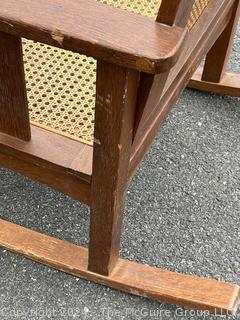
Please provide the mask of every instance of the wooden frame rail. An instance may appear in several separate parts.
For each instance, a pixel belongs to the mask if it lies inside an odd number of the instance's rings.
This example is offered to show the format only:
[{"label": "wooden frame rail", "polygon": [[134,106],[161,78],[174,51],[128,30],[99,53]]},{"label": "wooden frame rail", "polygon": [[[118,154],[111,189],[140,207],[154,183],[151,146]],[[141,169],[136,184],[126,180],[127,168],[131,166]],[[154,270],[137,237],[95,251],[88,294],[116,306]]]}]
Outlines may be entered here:
[{"label": "wooden frame rail", "polygon": [[[127,67],[151,73],[158,73],[170,68],[177,60],[186,32],[184,29],[176,26],[171,27],[132,13],[100,3],[94,0],[73,0],[66,2],[59,0],[53,0],[49,1],[41,0],[31,0],[31,6],[28,0],[10,0],[1,2],[0,19],[0,30],[12,34],[83,54],[94,57],[99,60],[103,60],[121,65]],[[131,40],[134,34],[134,41]]]},{"label": "wooden frame rail", "polygon": [[233,13],[231,18],[227,26],[222,34],[221,34],[208,53],[205,61],[204,68],[199,68],[196,72],[191,80],[188,85],[191,88],[205,91],[209,91],[215,93],[225,95],[240,96],[240,75],[232,73],[227,72],[227,66],[231,52],[235,34],[238,22],[238,18],[240,13],[240,2],[236,1],[233,9]]},{"label": "wooden frame rail", "polygon": [[227,72],[222,76],[220,82],[214,82],[206,81],[202,80],[203,70],[203,68],[199,67],[192,77],[188,85],[189,88],[195,89],[203,91],[210,92],[222,95],[232,96],[236,97],[240,97],[240,87],[239,89],[240,81],[240,74],[238,74]]},{"label": "wooden frame rail", "polygon": [[35,126],[31,126],[32,137],[29,143],[8,135],[0,133],[0,165],[24,175],[34,180],[36,180],[70,196],[77,200],[90,205],[90,186],[92,171],[92,147],[40,128]]},{"label": "wooden frame rail", "polygon": [[226,27],[231,19],[234,2],[234,0],[229,0],[226,4],[225,0],[211,1],[208,6],[208,10],[203,13],[198,22],[189,34],[186,42],[178,62],[170,71],[163,75],[156,75],[149,87],[149,92],[140,92],[138,101],[146,103],[143,106],[138,104],[137,109],[141,109],[147,110],[146,115],[138,125],[137,130],[135,127],[135,135],[132,147],[129,172],[129,183],[137,169],[137,168],[149,147],[161,125],[170,111],[172,107],[179,97],[181,93],[188,83],[198,66],[213,44]]},{"label": "wooden frame rail", "polygon": [[0,103],[0,131],[27,141],[31,139],[30,126],[27,103],[27,97],[25,83],[21,39],[20,37],[0,32]]},{"label": "wooden frame rail", "polygon": [[217,314],[235,314],[239,303],[240,293],[239,287],[235,285],[214,280],[187,275],[160,269],[121,259],[118,260],[115,270],[110,276],[106,276],[95,273],[88,270],[88,249],[28,229],[0,219],[0,246],[11,251],[25,256],[30,259],[44,264],[70,274],[120,290],[133,294],[159,300],[164,301],[182,306],[207,310]]}]

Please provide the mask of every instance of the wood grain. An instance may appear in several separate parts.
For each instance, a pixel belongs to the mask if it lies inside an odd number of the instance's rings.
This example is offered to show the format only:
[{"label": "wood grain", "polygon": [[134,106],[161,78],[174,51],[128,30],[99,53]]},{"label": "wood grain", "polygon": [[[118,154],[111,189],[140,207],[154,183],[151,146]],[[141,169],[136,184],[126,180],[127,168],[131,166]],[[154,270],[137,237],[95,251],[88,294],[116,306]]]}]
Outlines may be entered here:
[{"label": "wood grain", "polygon": [[29,0],[9,0],[1,2],[0,13],[0,29],[6,32],[30,39],[56,46],[93,57],[99,60],[104,60],[139,70],[152,73],[157,73],[169,68],[176,62],[182,44],[185,37],[185,32],[182,28],[175,26],[171,27],[161,24],[142,16],[91,0],[53,0],[49,1],[43,0],[32,0],[29,4]]},{"label": "wood grain", "polygon": [[161,4],[157,18],[157,21],[171,26],[172,25],[176,25],[185,28],[188,20],[195,0],[176,0],[172,1],[166,0],[162,0]]},{"label": "wood grain", "polygon": [[[207,309],[214,312],[236,312],[239,302],[239,287],[235,285],[176,273],[119,259],[119,252],[124,200],[128,177],[132,177],[139,163],[149,147],[159,128],[204,56],[230,23],[233,15],[235,0],[212,0],[189,34],[185,43],[185,26],[191,2],[185,0],[163,1],[162,8],[167,9],[157,18],[172,26],[166,26],[143,17],[90,0],[53,0],[49,1],[39,0],[10,0],[1,2],[0,15],[0,29],[13,35],[17,45],[21,36],[95,57],[98,61],[94,148],[93,161],[91,147],[36,127],[32,128],[32,140],[28,142],[0,133],[0,164],[50,186],[73,197],[91,205],[90,245],[89,250],[24,228],[0,219],[0,246],[34,260],[71,274],[141,296],[157,299],[187,307]],[[144,101],[139,113],[135,114],[137,94],[138,101]],[[134,118],[139,123],[133,144]],[[144,72],[139,85],[139,72],[134,69]],[[162,73],[155,76],[146,73]],[[229,55],[226,49],[224,59]]]},{"label": "wood grain", "polygon": [[[176,80],[178,76],[181,72],[181,70],[189,68],[188,61],[191,56],[197,58],[199,62],[199,66],[204,57],[211,48],[216,41],[227,26],[232,16],[232,12],[235,0],[211,0],[196,24],[189,33],[188,38],[183,48],[177,64],[170,70],[170,73],[164,89],[163,94],[164,95],[172,84],[173,82],[178,83],[174,80]],[[207,48],[204,48],[204,44],[206,44],[206,39],[210,39],[209,40]],[[204,56],[197,56],[199,51],[204,52]],[[196,70],[189,69],[189,72],[193,74]]]},{"label": "wood grain", "polygon": [[0,32],[0,131],[27,141],[29,141],[31,136],[30,129],[25,82],[24,76],[23,59],[21,40],[19,37]]},{"label": "wood grain", "polygon": [[90,204],[90,186],[92,167],[92,147],[82,144],[81,143],[45,130],[38,127],[32,126],[32,138],[30,142],[25,142],[5,134],[0,134],[0,165],[12,170],[16,171],[34,180],[36,180],[85,203]]},{"label": "wood grain", "polygon": [[[135,144],[139,134],[139,131],[142,135],[141,128],[148,117],[152,112],[152,105],[154,104],[156,97],[161,97],[163,91],[170,72],[171,71],[167,70],[156,77],[156,75],[148,74],[141,71],[138,93],[137,108],[136,112],[134,128],[134,136]],[[178,25],[185,28],[189,19],[190,14],[193,4],[194,0],[177,0],[170,2],[167,0],[162,0],[159,12],[156,21],[162,23],[169,25]],[[151,93],[153,92],[157,93],[153,96]],[[137,138],[135,137],[137,134]]]},{"label": "wood grain", "polygon": [[232,49],[235,34],[239,18],[240,8],[240,0],[236,0],[234,6],[233,5],[232,17],[229,23],[224,31],[217,40],[214,44],[211,49],[207,54],[202,75],[202,80],[208,82],[220,82],[226,73],[227,67]]},{"label": "wood grain", "polygon": [[202,68],[198,68],[196,72],[195,72],[188,85],[189,88],[210,92],[222,95],[226,95],[240,97],[240,74],[226,73],[225,73],[220,82],[210,82],[204,81],[201,79],[203,70]]},{"label": "wood grain", "polygon": [[0,219],[0,246],[13,252],[23,255],[28,258],[73,275],[104,285],[133,294],[171,303],[181,306],[209,310],[214,313],[225,313],[232,314],[236,313],[240,300],[240,291],[237,285],[222,282],[210,279],[186,275],[157,268],[121,259],[118,262],[114,272],[108,277],[91,272],[87,269],[88,263],[88,250],[84,248],[22,227]]},{"label": "wood grain", "polygon": [[90,146],[71,139],[32,125],[31,127],[32,133],[32,137],[31,141],[25,142],[5,134],[0,134],[0,141],[1,151],[8,150],[20,155],[22,159],[30,158],[38,163],[43,162],[49,162],[50,164],[65,168],[67,168],[73,172],[78,173],[89,182],[92,171],[92,156],[93,148]]},{"label": "wood grain", "polygon": [[135,114],[137,89],[139,76],[138,72],[114,65],[99,62],[97,70],[96,104],[95,113],[95,130],[94,135],[95,139],[93,157],[92,192],[89,256],[89,270],[106,275],[110,274],[114,267],[119,256],[120,241],[125,193],[127,185],[128,169],[133,133],[134,118]]},{"label": "wood grain", "polygon": [[[147,117],[145,117],[145,122],[139,127],[133,142],[131,160],[130,158],[129,181],[130,182],[138,166],[145,154],[164,120],[165,120],[172,107],[189,81],[191,77],[205,55],[230,21],[232,13],[232,7],[234,3],[234,0],[229,0],[226,4],[226,0],[221,0],[217,1],[211,1],[200,18],[197,23],[189,34],[188,39],[182,51],[179,61],[176,65],[170,72],[164,87],[163,91],[157,89],[162,86],[162,75],[157,75],[154,80],[154,82],[145,107],[151,109]],[[148,103],[150,107],[146,107]]]}]

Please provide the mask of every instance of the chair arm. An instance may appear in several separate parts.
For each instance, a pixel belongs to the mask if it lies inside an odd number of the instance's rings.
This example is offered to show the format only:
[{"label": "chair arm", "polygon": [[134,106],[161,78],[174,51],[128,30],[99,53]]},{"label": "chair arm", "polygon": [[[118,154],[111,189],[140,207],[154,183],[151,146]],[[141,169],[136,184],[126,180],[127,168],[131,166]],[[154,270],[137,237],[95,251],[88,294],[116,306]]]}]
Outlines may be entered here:
[{"label": "chair arm", "polygon": [[9,33],[58,47],[106,61],[148,73],[158,73],[163,72],[172,67],[177,60],[186,32],[184,29],[175,26],[171,27],[156,22],[148,18],[106,5],[93,0],[3,0],[0,6],[0,30]]}]

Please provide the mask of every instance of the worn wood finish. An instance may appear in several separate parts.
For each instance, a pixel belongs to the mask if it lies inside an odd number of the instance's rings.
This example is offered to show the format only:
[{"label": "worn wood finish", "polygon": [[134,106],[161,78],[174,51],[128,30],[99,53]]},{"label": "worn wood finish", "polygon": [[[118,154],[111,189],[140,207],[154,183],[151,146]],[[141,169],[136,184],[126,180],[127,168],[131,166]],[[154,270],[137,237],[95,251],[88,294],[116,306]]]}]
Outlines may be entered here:
[{"label": "worn wood finish", "polygon": [[31,161],[44,164],[47,163],[67,169],[77,174],[87,181],[90,181],[92,172],[92,156],[93,148],[87,145],[71,139],[32,125],[31,127],[32,133],[32,139],[28,143],[5,134],[0,134],[0,140],[1,152],[8,150],[18,155],[23,159],[27,159],[27,161]]},{"label": "worn wood finish", "polygon": [[0,219],[0,246],[13,252],[23,255],[28,258],[73,275],[121,290],[129,293],[163,301],[193,308],[199,308],[217,313],[223,313],[234,314],[237,310],[239,304],[240,292],[239,287],[233,284],[221,282],[214,280],[181,274],[125,260],[120,259],[114,271],[109,277],[90,272],[87,267],[88,265],[88,250],[84,248],[28,229]]},{"label": "worn wood finish", "polygon": [[138,91],[142,93],[141,95],[137,94],[137,103],[135,119],[134,123],[133,142],[135,137],[135,136],[139,127],[144,116],[147,111],[145,107],[153,84],[154,82],[154,75],[145,73],[140,73],[140,75]]},{"label": "worn wood finish", "polygon": [[240,7],[240,0],[236,0],[233,9],[232,17],[224,32],[220,36],[211,49],[208,53],[206,57],[204,68],[202,74],[202,80],[206,82],[214,82],[216,83],[221,82],[226,72],[227,66],[232,49],[233,42],[236,31],[237,25],[239,19]]},{"label": "worn wood finish", "polygon": [[[135,120],[134,131],[134,139],[138,130],[141,136],[141,128],[148,117],[152,112],[152,107],[155,101],[152,101],[152,98],[161,97],[167,79],[169,75],[169,69],[168,71],[161,73],[157,78],[155,75],[149,74],[142,72],[140,75],[139,91],[137,104],[137,108]],[[169,25],[178,25],[185,28],[189,19],[190,14],[193,4],[194,0],[178,0],[170,2],[167,0],[162,0],[161,5],[156,21],[162,23]],[[156,93],[156,95],[151,95],[152,92]],[[135,140],[139,139],[137,137]]]},{"label": "worn wood finish", "polygon": [[[130,161],[129,176],[129,182],[130,182],[135,173],[138,166],[145,154],[164,120],[169,113],[172,107],[177,100],[204,56],[211,47],[212,43],[214,43],[230,21],[234,0],[229,0],[227,4],[225,0],[211,1],[208,7],[200,18],[198,22],[189,34],[187,41],[177,64],[170,72],[168,76],[163,90],[159,90],[158,88],[162,88],[162,75],[155,76],[154,82],[145,107],[146,108],[151,111],[139,127],[136,133],[132,147],[132,153]],[[141,99],[141,95],[145,96],[147,94],[139,92],[139,96],[138,99]]]},{"label": "worn wood finish", "polygon": [[185,28],[191,12],[193,6],[194,0],[176,0],[172,1],[166,0],[162,0],[161,4],[157,18],[157,21],[168,25],[176,25]]},{"label": "worn wood finish", "polygon": [[[24,228],[0,219],[0,246],[34,260],[71,274],[131,293],[188,307],[235,313],[239,304],[239,287],[235,285],[176,273],[119,259],[120,239],[125,191],[128,178],[132,177],[138,165],[156,134],[160,125],[167,115],[203,58],[222,33],[226,35],[233,21],[236,0],[212,0],[186,38],[185,27],[193,0],[178,0],[170,1],[164,0],[158,20],[171,26],[164,25],[122,10],[100,4],[93,0],[70,0],[67,4],[61,0],[33,0],[29,5],[29,0],[7,0],[0,4],[0,29],[16,36],[21,36],[71,50],[98,58],[94,151],[92,160],[93,148],[35,127],[32,128],[32,139],[29,143],[10,136],[0,132],[0,164],[46,184],[73,197],[91,205],[90,243],[89,250]],[[231,43],[233,23],[224,56],[226,60]],[[139,84],[139,72],[133,69],[142,71]],[[136,132],[133,137],[134,119]],[[146,74],[160,72],[160,75]]]},{"label": "worn wood finish", "polygon": [[98,62],[97,77],[96,96],[94,144],[92,184],[92,197],[91,214],[90,233],[89,256],[89,270],[106,275],[110,274],[115,265],[119,255],[121,230],[125,191],[127,184],[128,168],[132,141],[137,89],[139,75],[138,72],[114,65]]},{"label": "worn wood finish", "polygon": [[85,203],[90,204],[90,186],[92,159],[92,147],[80,143],[70,139],[45,130],[38,127],[32,126],[32,138],[30,142],[25,142],[5,134],[0,134],[0,165],[20,173],[32,179],[36,180]]},{"label": "worn wood finish", "polygon": [[0,19],[0,30],[27,38],[84,54],[89,55],[100,60],[104,60],[122,65],[128,67],[151,73],[157,73],[169,68],[175,63],[185,36],[185,32],[182,28],[175,26],[171,27],[157,23],[148,18],[100,3],[94,0],[69,0],[65,2],[61,0],[32,0],[29,6],[29,0],[9,0],[1,2]]},{"label": "worn wood finish", "polygon": [[17,36],[10,35],[0,31],[0,131],[28,141],[31,138],[26,93],[23,64],[23,57],[22,52],[21,39]]},{"label": "worn wood finish", "polygon": [[[199,66],[203,58],[203,56],[198,56],[199,49],[204,53],[204,57],[218,38],[227,26],[231,18],[233,8],[235,0],[211,0],[196,24],[189,33],[188,38],[183,48],[177,64],[171,69],[164,89],[163,94],[164,95],[172,84],[172,83],[176,79],[183,68],[189,68],[188,60],[191,55],[199,60]],[[205,45],[206,39],[210,39],[207,43],[208,47],[207,48],[201,47]],[[189,69],[188,71],[193,74],[196,70]]]},{"label": "worn wood finish", "polygon": [[[160,74],[156,80],[156,76],[149,74],[141,73],[139,86],[138,91],[139,92],[137,100],[137,107],[135,119],[134,129],[134,133],[132,149],[134,148],[138,140],[142,138],[143,128],[146,121],[152,113],[152,109],[155,102],[156,97],[158,96],[160,97],[165,86],[166,81],[169,75],[169,71],[165,71],[167,72]],[[156,95],[152,95],[152,91],[156,93]]]},{"label": "worn wood finish", "polygon": [[26,161],[11,154],[0,153],[0,166],[10,169],[32,179],[52,188],[88,205],[90,205],[91,201],[90,192],[90,184],[84,180],[82,180],[79,176],[67,171],[67,170],[64,171],[58,168],[50,166],[44,166],[41,164]]},{"label": "worn wood finish", "polygon": [[221,76],[221,81],[216,83],[217,82],[207,82],[202,80],[202,73],[203,69],[202,68],[198,68],[196,72],[195,72],[188,85],[189,88],[215,93],[222,95],[224,95],[240,97],[240,74],[227,73],[226,72],[222,78]]}]

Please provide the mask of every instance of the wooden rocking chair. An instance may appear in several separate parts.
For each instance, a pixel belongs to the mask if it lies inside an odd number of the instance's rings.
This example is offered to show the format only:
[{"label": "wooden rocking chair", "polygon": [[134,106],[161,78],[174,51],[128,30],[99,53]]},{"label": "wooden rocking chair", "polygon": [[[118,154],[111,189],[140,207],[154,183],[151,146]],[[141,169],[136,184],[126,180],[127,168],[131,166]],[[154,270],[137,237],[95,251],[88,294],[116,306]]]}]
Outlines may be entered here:
[{"label": "wooden rocking chair", "polygon": [[[0,164],[56,189],[91,206],[90,241],[88,249],[28,229],[0,219],[0,246],[57,269],[80,277],[137,295],[161,300],[183,306],[232,313],[236,312],[239,302],[239,287],[233,284],[176,273],[120,259],[119,250],[125,191],[144,155],[148,149],[161,124],[186,86],[222,94],[240,96],[240,75],[226,73],[226,67],[229,57],[239,15],[239,0],[161,0],[144,1],[126,0],[121,1],[111,0],[102,1],[88,0],[7,0],[0,3]],[[197,69],[206,55],[204,68]]]}]

